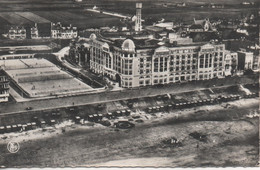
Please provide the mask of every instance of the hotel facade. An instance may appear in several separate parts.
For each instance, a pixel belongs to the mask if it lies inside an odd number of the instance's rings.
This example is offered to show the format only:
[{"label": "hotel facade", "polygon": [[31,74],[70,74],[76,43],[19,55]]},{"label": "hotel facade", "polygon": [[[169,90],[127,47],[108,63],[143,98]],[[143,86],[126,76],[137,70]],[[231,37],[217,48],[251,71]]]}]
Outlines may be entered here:
[{"label": "hotel facade", "polygon": [[[230,52],[225,49],[225,44],[210,44],[210,43],[199,45],[194,44],[182,46],[171,46],[163,45],[147,46],[140,46],[135,44],[133,40],[129,39],[123,40],[121,44],[114,44],[98,38],[93,33],[90,37],[90,68],[94,73],[101,74],[119,82],[122,87],[128,88],[152,85],[163,84],[197,80],[206,80],[214,78],[223,78],[226,76],[231,74],[231,67],[227,67],[225,62],[226,58],[230,61]],[[236,69],[236,65],[232,68]]]}]

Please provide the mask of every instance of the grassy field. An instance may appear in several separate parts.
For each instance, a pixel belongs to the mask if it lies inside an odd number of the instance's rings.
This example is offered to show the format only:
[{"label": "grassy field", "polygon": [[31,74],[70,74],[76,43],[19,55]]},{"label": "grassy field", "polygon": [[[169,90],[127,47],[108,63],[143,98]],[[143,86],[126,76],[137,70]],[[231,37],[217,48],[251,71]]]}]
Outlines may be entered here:
[{"label": "grassy field", "polygon": [[71,24],[74,26],[76,26],[81,29],[86,28],[98,27],[103,26],[109,26],[111,25],[120,23],[120,19],[118,18],[105,15],[104,14],[94,13],[84,10],[67,10],[65,11],[36,11],[32,12],[34,13],[49,20],[53,22],[60,22],[63,24],[67,25]]},{"label": "grassy field", "polygon": [[[71,0],[49,0],[45,1],[35,0],[16,0],[14,1],[0,0],[0,33],[4,32],[12,25],[22,25],[27,24],[31,25],[35,22],[60,22],[66,25],[71,24],[80,28],[80,29],[105,26],[111,26],[120,24],[119,18],[109,16],[102,14],[94,13],[84,10],[87,8],[91,8],[95,5],[104,10],[116,12],[131,15],[135,15],[135,1],[125,0],[84,0],[80,3],[77,3]],[[222,0],[218,1],[209,1],[212,3],[222,3],[230,5],[223,9],[213,9],[196,7],[176,8],[174,5],[179,2],[186,2],[189,4],[199,4],[208,3],[208,0],[177,0],[173,2],[168,0],[163,0],[159,1],[155,0],[141,0],[143,3],[142,16],[145,20],[149,18],[159,19],[164,18],[171,21],[182,21],[190,23],[195,18],[199,19],[206,18],[239,18],[244,15],[248,15],[256,10],[252,7],[241,7],[239,4],[242,0],[237,1],[233,0],[226,1]],[[166,3],[168,7],[162,5]],[[250,0],[253,1],[257,0]]]}]

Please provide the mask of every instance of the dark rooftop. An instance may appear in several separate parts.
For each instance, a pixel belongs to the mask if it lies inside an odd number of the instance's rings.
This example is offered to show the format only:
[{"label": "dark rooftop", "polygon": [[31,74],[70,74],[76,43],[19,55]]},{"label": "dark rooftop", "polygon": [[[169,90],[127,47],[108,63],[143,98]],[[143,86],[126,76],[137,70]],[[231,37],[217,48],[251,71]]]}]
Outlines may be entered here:
[{"label": "dark rooftop", "polygon": [[190,29],[203,29],[203,26],[198,24],[195,24],[191,25]]}]

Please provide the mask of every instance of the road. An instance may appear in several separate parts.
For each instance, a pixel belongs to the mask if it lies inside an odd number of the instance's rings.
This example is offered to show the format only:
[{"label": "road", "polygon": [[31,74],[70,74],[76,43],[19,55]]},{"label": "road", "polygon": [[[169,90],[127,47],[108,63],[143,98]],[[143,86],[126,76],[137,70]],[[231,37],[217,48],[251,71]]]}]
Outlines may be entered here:
[{"label": "road", "polygon": [[240,84],[247,84],[258,83],[258,79],[255,77],[249,77],[243,76],[245,77],[231,77],[231,78],[206,81],[200,81],[177,84],[167,85],[169,86],[158,87],[152,86],[140,89],[136,88],[137,89],[125,89],[121,91],[105,92],[101,92],[99,93],[95,92],[88,94],[84,94],[75,96],[71,95],[71,96],[53,98],[49,99],[45,99],[30,101],[15,103],[4,103],[0,105],[0,114],[7,113],[11,113],[26,112],[25,109],[27,107],[33,107],[33,110],[40,110],[66,107],[76,105],[81,105],[98,103],[110,101],[120,100],[124,100],[134,98],[146,97],[167,94],[169,93],[172,94],[198,90],[201,90],[215,86],[223,87],[223,82],[227,86],[235,85]]},{"label": "road", "polygon": [[125,19],[131,19],[131,17],[129,16],[117,13],[103,11],[101,12],[100,10],[94,9],[86,9],[86,10],[91,12],[100,13],[108,15],[117,17]]},{"label": "road", "polygon": [[68,54],[70,47],[66,47],[62,48],[59,52],[55,53],[53,53],[57,58],[60,62],[64,63],[66,66],[75,71],[80,72],[80,69],[75,67],[65,60],[62,60],[62,57],[63,59],[65,55],[69,55]]}]

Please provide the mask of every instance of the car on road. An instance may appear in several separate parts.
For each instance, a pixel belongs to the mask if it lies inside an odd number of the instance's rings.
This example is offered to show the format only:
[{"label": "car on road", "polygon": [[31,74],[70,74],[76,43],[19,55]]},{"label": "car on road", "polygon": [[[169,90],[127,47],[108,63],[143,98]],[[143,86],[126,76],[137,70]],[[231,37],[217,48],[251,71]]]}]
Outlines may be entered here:
[{"label": "car on road", "polygon": [[26,110],[32,110],[34,108],[30,107],[26,107]]}]

